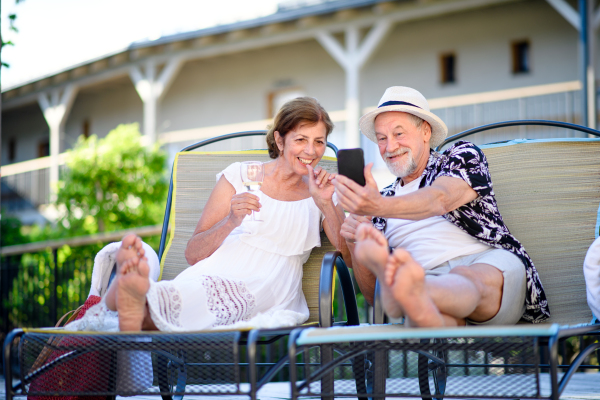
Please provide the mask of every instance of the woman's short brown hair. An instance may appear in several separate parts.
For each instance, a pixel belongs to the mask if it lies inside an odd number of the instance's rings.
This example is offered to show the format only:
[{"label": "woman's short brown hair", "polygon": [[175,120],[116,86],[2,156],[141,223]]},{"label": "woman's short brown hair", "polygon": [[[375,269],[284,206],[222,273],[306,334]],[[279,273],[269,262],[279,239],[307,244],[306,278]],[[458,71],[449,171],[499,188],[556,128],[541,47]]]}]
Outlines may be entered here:
[{"label": "woman's short brown hair", "polygon": [[299,97],[285,103],[277,113],[272,124],[268,129],[266,138],[269,155],[272,159],[276,159],[280,154],[275,138],[274,133],[277,130],[282,138],[289,132],[293,130],[301,124],[316,125],[320,120],[325,124],[326,130],[326,137],[330,134],[334,126],[328,114],[323,107],[319,104],[317,100],[311,97]]}]

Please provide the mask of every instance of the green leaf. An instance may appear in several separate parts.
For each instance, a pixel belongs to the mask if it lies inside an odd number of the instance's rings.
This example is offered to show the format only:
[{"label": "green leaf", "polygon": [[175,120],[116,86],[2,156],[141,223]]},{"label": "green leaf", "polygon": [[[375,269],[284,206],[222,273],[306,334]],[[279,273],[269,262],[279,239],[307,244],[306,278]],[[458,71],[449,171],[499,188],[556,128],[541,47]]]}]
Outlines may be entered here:
[{"label": "green leaf", "polygon": [[80,137],[75,147],[67,153],[67,171],[63,174],[58,193],[56,208],[65,210],[64,216],[59,222],[59,226],[68,231],[68,235],[89,234],[104,231],[110,231],[160,223],[168,189],[165,173],[166,154],[157,147],[149,148],[141,144],[141,135],[137,124],[120,125],[101,140],[95,134],[88,138]]}]

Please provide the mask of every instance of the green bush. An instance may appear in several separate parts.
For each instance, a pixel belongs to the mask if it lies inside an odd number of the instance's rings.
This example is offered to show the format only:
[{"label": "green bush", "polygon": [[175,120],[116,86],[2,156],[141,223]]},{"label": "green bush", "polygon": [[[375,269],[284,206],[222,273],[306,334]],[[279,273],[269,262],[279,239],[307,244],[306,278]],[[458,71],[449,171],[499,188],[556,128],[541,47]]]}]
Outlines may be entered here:
[{"label": "green bush", "polygon": [[63,214],[58,224],[69,232],[71,236],[118,230],[157,224],[162,220],[168,186],[165,177],[166,155],[155,146],[150,149],[143,145],[137,124],[120,125],[102,140],[93,135],[86,139],[81,137],[73,150],[67,153],[67,169],[60,181],[56,205]]},{"label": "green bush", "polygon": [[[88,138],[80,137],[75,147],[67,153],[66,170],[61,176],[56,200],[54,204],[60,215],[55,226],[23,228],[17,219],[2,216],[2,246],[53,239],[66,238],[159,224],[163,218],[168,186],[165,173],[166,155],[156,145],[150,148],[143,145],[141,135],[137,124],[119,126],[101,140],[94,135]],[[54,324],[51,311],[55,284],[57,301],[57,316],[83,304],[90,288],[92,267],[95,255],[106,243],[99,242],[91,245],[72,247],[66,245],[56,250],[56,260],[51,250],[3,259],[12,283],[3,307],[9,307],[9,326],[36,326]],[[147,237],[143,239],[157,250],[159,237]]]}]

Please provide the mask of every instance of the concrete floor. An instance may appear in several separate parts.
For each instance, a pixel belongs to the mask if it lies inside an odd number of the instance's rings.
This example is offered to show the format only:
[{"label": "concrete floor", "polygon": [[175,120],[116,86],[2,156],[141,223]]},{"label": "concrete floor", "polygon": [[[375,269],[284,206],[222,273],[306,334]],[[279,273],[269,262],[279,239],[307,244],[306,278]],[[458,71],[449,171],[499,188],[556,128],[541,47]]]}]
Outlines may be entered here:
[{"label": "concrete floor", "polygon": [[[600,400],[600,373],[578,373],[573,376],[561,398],[565,400]],[[290,392],[289,383],[283,382],[277,382],[268,384],[260,390],[258,398],[261,400],[273,400],[286,399],[290,398]],[[244,400],[248,398],[247,396],[202,396],[190,395],[185,397],[186,400],[198,399],[199,400],[224,400],[235,399]],[[541,386],[543,395],[548,394],[550,385],[548,374],[542,374]],[[153,395],[142,395],[144,396],[126,397],[117,397],[117,399],[124,400],[130,399],[141,400],[156,400],[161,398]],[[2,376],[0,376],[0,398],[5,399],[5,382]]]}]

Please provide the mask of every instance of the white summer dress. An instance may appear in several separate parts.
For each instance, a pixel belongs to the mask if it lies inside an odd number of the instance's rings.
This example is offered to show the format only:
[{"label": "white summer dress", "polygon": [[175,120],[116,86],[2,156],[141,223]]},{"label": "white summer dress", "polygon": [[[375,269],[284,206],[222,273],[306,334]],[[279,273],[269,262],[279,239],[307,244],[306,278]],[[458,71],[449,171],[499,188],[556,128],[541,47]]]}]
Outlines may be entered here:
[{"label": "white summer dress", "polygon": [[[270,327],[300,324],[308,319],[309,312],[302,290],[302,267],[314,247],[320,246],[320,232],[323,215],[311,197],[296,201],[278,201],[260,192],[261,211],[260,218],[263,222],[250,221],[248,217],[244,219],[241,225],[232,231],[217,250],[209,257],[189,267],[171,281],[152,282],[146,297],[153,322],[160,331],[193,331],[225,326],[247,326]],[[88,310],[83,318],[70,324],[68,330],[118,331],[118,314],[111,311],[102,302]],[[217,182],[223,174],[238,193],[245,192],[240,175],[240,163],[234,163],[217,176]]]}]

